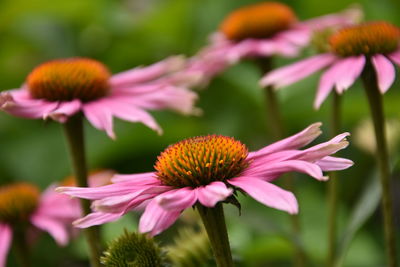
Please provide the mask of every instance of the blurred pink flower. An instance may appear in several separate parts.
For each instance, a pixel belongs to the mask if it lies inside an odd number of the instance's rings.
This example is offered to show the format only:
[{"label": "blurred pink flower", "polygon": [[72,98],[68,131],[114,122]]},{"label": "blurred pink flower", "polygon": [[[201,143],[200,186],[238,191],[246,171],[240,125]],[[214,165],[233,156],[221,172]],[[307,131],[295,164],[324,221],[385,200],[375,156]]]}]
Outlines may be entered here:
[{"label": "blurred pink flower", "polygon": [[152,172],[128,175],[115,175],[112,184],[96,188],[62,187],[55,189],[71,196],[94,200],[92,207],[94,212],[74,222],[75,226],[83,228],[116,220],[131,210],[146,209],[140,219],[139,232],[148,232],[152,235],[157,235],[175,222],[182,211],[193,206],[197,203],[207,207],[214,207],[216,203],[234,197],[236,191],[243,191],[263,204],[293,214],[298,212],[298,204],[293,194],[278,187],[271,183],[283,173],[294,171],[305,173],[319,180],[327,180],[322,171],[342,170],[349,167],[354,163],[347,159],[329,156],[337,151],[346,147],[349,143],[344,139],[349,133],[344,133],[335,137],[328,142],[319,144],[304,150],[297,149],[308,144],[321,134],[320,123],[315,123],[297,134],[250,153],[244,145],[230,137],[212,135],[208,136],[191,138],[170,146],[159,156],[155,167],[156,171]]},{"label": "blurred pink flower", "polygon": [[[55,186],[51,186],[41,194],[37,188],[33,185],[25,183],[16,183],[0,187],[0,267],[4,267],[5,265],[8,252],[12,243],[13,231],[14,227],[20,228],[26,225],[49,233],[59,245],[66,245],[69,240],[69,234],[70,224],[81,215],[79,206],[77,202],[66,198],[54,191]],[[24,229],[25,232],[31,229]]]},{"label": "blurred pink flower", "polygon": [[2,110],[16,116],[35,119],[40,118],[44,119],[51,118],[59,122],[64,123],[71,116],[81,111],[92,125],[98,129],[106,131],[111,138],[115,138],[113,127],[113,116],[132,122],[140,122],[161,134],[161,128],[147,110],[170,109],[186,114],[191,114],[196,111],[193,107],[197,95],[183,87],[185,77],[180,77],[181,84],[173,82],[168,76],[185,66],[185,60],[180,57],[172,57],[146,67],[140,67],[111,76],[106,67],[101,63],[91,59],[77,58],[55,60],[43,64],[34,69],[28,77],[26,83],[20,88],[0,93],[0,106]]},{"label": "blurred pink flower", "polygon": [[234,10],[222,23],[218,32],[212,34],[210,40],[210,44],[203,48],[193,57],[188,61],[188,65],[183,71],[186,77],[189,72],[202,77],[197,80],[200,86],[207,84],[210,79],[232,65],[245,58],[267,57],[275,55],[286,57],[293,57],[298,55],[301,49],[309,44],[314,31],[318,31],[323,29],[353,24],[359,21],[362,16],[361,10],[357,7],[353,7],[336,14],[331,14],[304,21],[298,21],[294,13],[289,6],[282,3],[274,2],[261,2]]},{"label": "blurred pink flower", "polygon": [[330,37],[330,51],[326,53],[320,54],[284,67],[275,70],[265,75],[259,83],[263,86],[267,86],[271,85],[277,88],[283,87],[294,83],[324,68],[330,67],[321,77],[314,102],[314,106],[317,110],[333,89],[335,89],[337,93],[341,94],[351,86],[362,73],[366,64],[371,64],[375,70],[379,89],[382,94],[388,90],[394,81],[395,77],[395,69],[392,63],[400,65],[400,32],[399,28],[386,22],[372,22],[344,28]]}]

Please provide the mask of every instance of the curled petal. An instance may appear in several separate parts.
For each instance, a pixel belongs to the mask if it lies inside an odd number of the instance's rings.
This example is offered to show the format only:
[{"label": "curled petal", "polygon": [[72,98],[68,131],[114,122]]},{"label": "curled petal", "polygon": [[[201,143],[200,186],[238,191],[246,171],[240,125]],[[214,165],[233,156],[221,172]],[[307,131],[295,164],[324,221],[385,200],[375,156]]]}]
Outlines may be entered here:
[{"label": "curled petal", "polygon": [[160,207],[166,210],[174,211],[178,210],[181,211],[187,208],[192,206],[197,200],[197,191],[192,189],[193,188],[185,187],[187,188],[182,188],[174,190],[171,190],[160,195],[155,198],[155,199]]},{"label": "curled petal", "polygon": [[232,189],[226,187],[226,185],[222,182],[213,182],[208,185],[203,187],[201,187],[197,188],[197,193],[199,202],[203,205],[207,207],[214,207],[217,202],[225,200],[228,197],[232,194]]},{"label": "curled petal", "polygon": [[181,212],[176,210],[170,211],[171,210],[166,210],[159,205],[157,200],[152,200],[147,206],[143,214],[140,219],[139,226],[139,231],[142,233],[148,233],[153,236],[160,233],[172,225],[178,218]]},{"label": "curled petal", "polygon": [[74,101],[66,102],[61,102],[59,106],[54,110],[47,114],[45,115],[48,117],[52,118],[52,119],[62,123],[65,123],[70,116],[78,112],[81,108],[82,104],[80,100],[72,100]]},{"label": "curled petal", "polygon": [[288,191],[282,189],[277,186],[270,183],[257,178],[249,177],[242,176],[228,180],[229,183],[240,188],[252,197],[261,203],[267,206],[277,209],[285,211],[291,214],[295,214],[298,213],[298,204],[296,199],[292,193]]}]

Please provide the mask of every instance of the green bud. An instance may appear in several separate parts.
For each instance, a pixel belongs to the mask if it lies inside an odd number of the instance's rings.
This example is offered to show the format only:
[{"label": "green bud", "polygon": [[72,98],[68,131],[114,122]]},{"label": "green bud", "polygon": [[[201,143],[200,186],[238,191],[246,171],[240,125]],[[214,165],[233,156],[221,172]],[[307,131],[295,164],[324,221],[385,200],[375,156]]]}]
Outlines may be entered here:
[{"label": "green bud", "polygon": [[110,243],[107,250],[103,254],[101,258],[101,263],[108,267],[164,267],[168,266],[167,260],[164,252],[152,238],[145,235],[134,232],[130,233],[126,230],[125,230],[124,234]]}]

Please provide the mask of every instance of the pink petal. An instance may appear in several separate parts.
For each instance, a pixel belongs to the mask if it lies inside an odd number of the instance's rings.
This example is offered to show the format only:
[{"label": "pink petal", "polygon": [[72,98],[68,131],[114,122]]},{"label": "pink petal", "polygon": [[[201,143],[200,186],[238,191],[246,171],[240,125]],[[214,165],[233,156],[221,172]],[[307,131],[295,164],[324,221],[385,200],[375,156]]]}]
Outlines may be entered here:
[{"label": "pink petal", "polygon": [[242,189],[252,197],[263,204],[270,207],[281,210],[285,211],[291,214],[295,214],[298,213],[298,207],[297,200],[291,192],[284,190],[270,183],[263,181],[260,179],[249,177],[239,177],[228,180],[229,183]]},{"label": "pink petal", "polygon": [[85,116],[94,127],[100,130],[105,130],[109,137],[113,139],[115,139],[115,135],[113,129],[113,123],[112,112],[106,107],[104,107],[101,100],[97,100],[84,105],[83,107],[83,111]]},{"label": "pink petal", "polygon": [[11,246],[12,240],[12,231],[10,227],[8,225],[0,223],[0,267],[5,267],[6,265],[7,255],[9,250]]},{"label": "pink petal", "polygon": [[185,61],[182,56],[174,56],[149,66],[136,68],[113,75],[110,80],[112,86],[130,85],[135,84],[141,83],[156,79],[161,76],[181,69],[184,65]]},{"label": "pink petal", "polygon": [[301,23],[301,24],[306,26],[313,30],[322,30],[326,28],[336,27],[340,27],[354,24],[360,21],[363,17],[363,13],[361,9],[357,7],[352,7],[340,12],[321,16],[311,19],[305,21]]},{"label": "pink petal", "polygon": [[14,93],[17,93],[17,91],[13,91],[9,92],[5,92],[0,94],[0,108],[8,113],[15,116],[34,119],[39,118],[46,118],[53,110],[57,108],[59,102],[49,102],[41,100],[33,99],[27,99],[23,101],[16,101],[13,96]]},{"label": "pink petal", "polygon": [[60,222],[60,221],[50,218],[42,216],[33,215],[31,218],[31,223],[38,228],[49,233],[56,241],[59,245],[66,245],[68,242],[68,234],[66,228],[67,227]]},{"label": "pink petal", "polygon": [[181,211],[168,211],[159,206],[158,201],[152,200],[147,206],[143,214],[140,219],[139,226],[139,232],[144,233],[148,233],[153,236],[160,233],[169,227],[177,220],[180,215]]},{"label": "pink petal", "polygon": [[61,102],[59,106],[54,110],[47,114],[47,116],[59,122],[64,123],[68,118],[69,117],[78,112],[81,108],[82,104],[80,100],[72,100],[74,101],[66,102]]},{"label": "pink petal", "polygon": [[265,87],[271,85],[277,87],[277,88],[286,86],[296,82],[327,66],[336,60],[336,57],[333,55],[328,53],[315,56],[298,62],[293,64],[270,72],[265,75],[260,81],[260,85]]},{"label": "pink petal", "polygon": [[265,156],[265,155],[284,150],[290,150],[299,148],[305,146],[311,142],[316,138],[322,133],[320,129],[322,123],[314,123],[298,133],[269,145],[255,152],[249,153],[248,159],[256,157]]},{"label": "pink petal", "polygon": [[400,66],[400,49],[399,49],[394,52],[387,55],[393,62]]},{"label": "pink petal", "polygon": [[380,54],[377,54],[372,56],[372,63],[375,69],[378,85],[379,88],[381,93],[383,94],[390,88],[394,81],[395,77],[395,69],[392,63],[384,56]]},{"label": "pink petal", "polygon": [[222,182],[213,182],[208,185],[203,187],[201,187],[197,188],[197,193],[199,202],[203,205],[207,207],[214,207],[217,202],[225,200],[228,197],[232,194],[232,189],[226,187],[226,185]]},{"label": "pink petal", "polygon": [[307,29],[303,27],[294,27],[294,28],[284,31],[283,31],[279,33],[274,36],[274,39],[282,39],[294,44],[298,46],[304,46],[308,44],[310,40],[311,34],[311,32]]},{"label": "pink petal", "polygon": [[155,172],[146,172],[148,173],[130,174],[117,174],[113,176],[111,180],[113,183],[124,182],[137,183],[137,185],[143,185],[157,183],[161,182],[155,177]]},{"label": "pink petal", "polygon": [[315,164],[319,165],[323,171],[333,171],[342,170],[346,169],[350,167],[354,164],[353,161],[343,158],[327,156],[317,161],[316,160]]},{"label": "pink petal", "polygon": [[338,74],[336,82],[336,88],[339,93],[340,93],[349,88],[355,81],[360,75],[365,65],[365,60],[366,62],[365,56],[361,55],[362,56],[353,57],[349,57],[345,59],[340,63],[342,71]]},{"label": "pink petal", "polygon": [[78,228],[87,228],[95,225],[99,225],[117,220],[118,219],[124,214],[122,213],[109,213],[95,212],[88,214],[88,215],[73,222],[73,225]]},{"label": "pink petal", "polygon": [[[242,176],[247,176],[265,178],[267,178],[263,180],[271,181],[282,174],[293,171],[305,173],[318,180],[326,180],[326,177],[324,177],[321,168],[316,164],[304,161],[298,160],[288,160],[286,161],[270,163],[266,162],[260,169],[260,167],[256,168],[252,168],[251,165],[243,172]],[[273,179],[267,179],[271,177]]]},{"label": "pink petal", "polygon": [[193,188],[185,187],[187,188],[182,188],[168,191],[156,197],[155,199],[160,207],[166,210],[173,211],[179,210],[180,211],[192,206],[197,200],[197,191],[192,189]]},{"label": "pink petal", "polygon": [[256,46],[254,46],[253,50],[249,55],[249,56],[256,57],[265,56],[280,55],[286,57],[293,57],[298,55],[300,47],[292,43],[285,39],[281,38],[275,38],[271,39],[263,39],[257,40]]},{"label": "pink petal", "polygon": [[76,197],[94,200],[96,199],[100,199],[113,196],[120,196],[131,193],[144,188],[150,188],[154,185],[146,185],[140,186],[135,184],[131,185],[127,182],[123,183],[117,183],[103,186],[99,187],[90,188],[78,187],[60,187],[56,188],[57,192],[66,194],[71,196]]}]

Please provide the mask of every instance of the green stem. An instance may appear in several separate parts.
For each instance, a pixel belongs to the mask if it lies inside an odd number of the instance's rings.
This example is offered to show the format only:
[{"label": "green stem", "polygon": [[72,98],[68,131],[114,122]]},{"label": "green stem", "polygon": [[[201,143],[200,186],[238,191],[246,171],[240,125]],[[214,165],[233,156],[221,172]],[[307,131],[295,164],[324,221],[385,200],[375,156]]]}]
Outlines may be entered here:
[{"label": "green stem", "polygon": [[16,257],[18,262],[21,267],[31,267],[32,265],[30,261],[30,253],[26,238],[26,234],[25,225],[24,226],[20,226],[16,225],[18,226],[13,227],[13,245]]},{"label": "green stem", "polygon": [[[83,118],[82,114],[78,114],[69,118],[67,122],[63,124],[72,163],[73,170],[78,187],[88,187],[86,162],[85,153],[84,139]],[[101,267],[99,260],[101,255],[101,245],[99,233],[97,226],[84,229],[84,233],[89,247],[90,262],[92,267]],[[85,199],[80,199],[81,207],[85,216],[91,212],[90,201]]]},{"label": "green stem", "polygon": [[228,235],[226,226],[225,221],[223,208],[221,203],[219,203],[213,208],[208,208],[203,206],[199,204],[196,206],[201,217],[210,241],[216,262],[218,267],[233,267],[233,262],[230,248]]},{"label": "green stem", "polygon": [[[338,198],[338,185],[339,181],[336,172],[330,172],[329,175],[330,178],[328,182],[328,210],[329,214],[328,221],[328,266],[334,266],[335,256],[336,258],[337,232],[337,220]],[[336,92],[334,92],[332,101],[331,120],[331,136],[333,137],[340,133],[341,126],[341,100],[340,95]]]},{"label": "green stem", "polygon": [[[265,89],[265,97],[267,112],[267,116],[271,130],[276,141],[285,137],[282,116],[280,111],[278,98],[275,89],[271,86],[267,86]],[[305,266],[306,256],[304,252],[301,247],[300,232],[301,232],[300,221],[299,215],[291,215],[290,217],[293,235],[296,242],[294,242],[294,254],[293,263],[295,267],[301,267]],[[264,58],[258,61],[260,68],[263,72],[263,74],[270,72],[273,68],[272,58]],[[284,187],[293,193],[295,190],[294,181],[294,177],[292,173],[288,173],[282,177],[284,183]]]},{"label": "green stem", "polygon": [[382,189],[382,205],[384,221],[384,230],[385,242],[388,266],[393,267],[397,266],[395,232],[393,214],[393,208],[391,192],[390,165],[385,130],[385,121],[383,107],[383,98],[378,88],[376,74],[374,69],[370,62],[368,61],[362,74],[362,79],[368,99],[372,118],[375,132],[376,146],[376,154],[379,170]]}]

